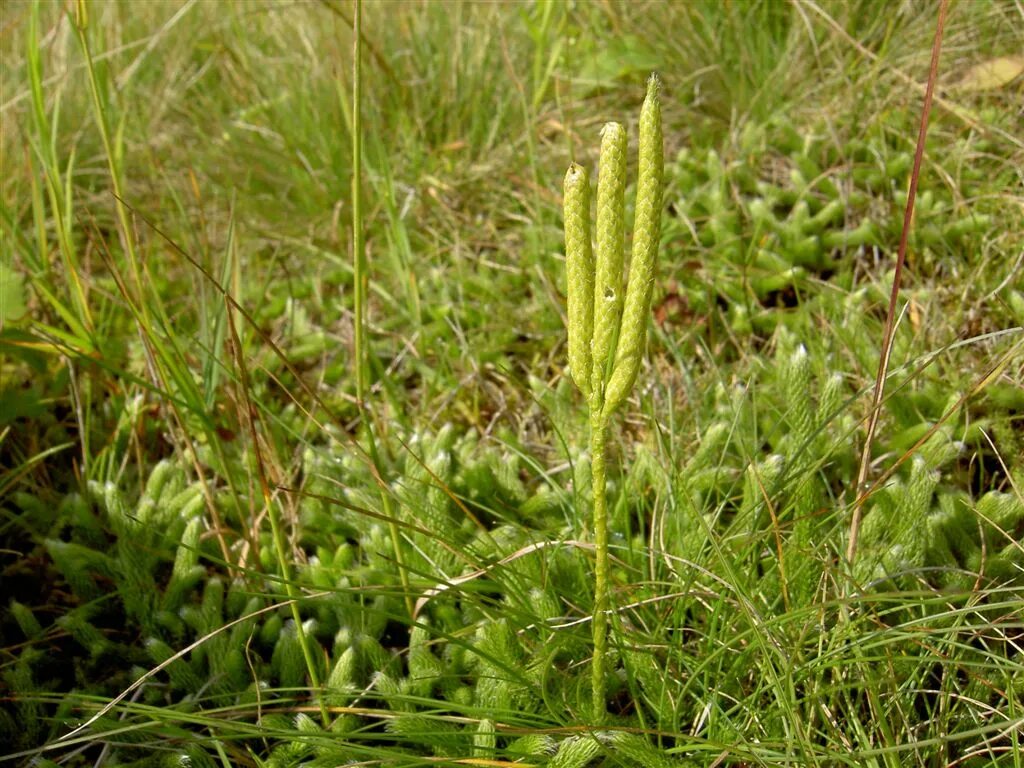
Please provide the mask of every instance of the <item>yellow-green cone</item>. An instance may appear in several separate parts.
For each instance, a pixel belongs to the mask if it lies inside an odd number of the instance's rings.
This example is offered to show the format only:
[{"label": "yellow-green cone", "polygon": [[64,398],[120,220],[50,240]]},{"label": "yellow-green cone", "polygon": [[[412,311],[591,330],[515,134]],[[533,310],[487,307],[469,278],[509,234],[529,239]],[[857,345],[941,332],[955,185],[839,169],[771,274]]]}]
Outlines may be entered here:
[{"label": "yellow-green cone", "polygon": [[594,332],[592,346],[592,396],[600,395],[603,390],[607,363],[614,353],[612,346],[619,327],[623,303],[624,196],[626,175],[626,133],[622,125],[608,122],[603,128],[599,164],[597,219],[597,252],[595,268],[594,301]]},{"label": "yellow-green cone", "polygon": [[645,342],[660,234],[663,187],[663,137],[659,93],[660,82],[656,74],[648,80],[647,93],[641,112],[639,135],[639,154],[637,195],[628,285],[617,344],[614,366],[605,391],[604,413],[609,414],[623,402],[632,388],[638,373]]},{"label": "yellow-green cone", "polygon": [[593,336],[594,312],[594,262],[591,239],[590,214],[590,188],[588,175],[582,166],[572,163],[565,176],[563,201],[566,256],[568,314],[568,355],[572,376],[583,395],[589,399],[591,394],[591,340]]}]

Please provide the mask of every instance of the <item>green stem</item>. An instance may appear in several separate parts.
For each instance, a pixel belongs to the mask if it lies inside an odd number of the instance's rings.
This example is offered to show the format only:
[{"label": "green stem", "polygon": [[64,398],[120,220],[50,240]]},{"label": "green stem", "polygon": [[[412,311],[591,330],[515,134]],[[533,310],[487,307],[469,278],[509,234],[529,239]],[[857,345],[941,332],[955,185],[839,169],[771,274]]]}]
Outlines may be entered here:
[{"label": "green stem", "polygon": [[149,326],[149,304],[146,300],[138,261],[122,185],[122,162],[121,158],[123,146],[122,130],[118,130],[113,141],[108,120],[108,98],[100,93],[99,80],[95,69],[87,32],[87,3],[83,0],[79,1],[75,26],[84,55],[95,119],[105,152],[113,193],[117,201],[115,208],[123,240],[123,245],[138,295],[140,313]]},{"label": "green stem", "polygon": [[281,524],[279,512],[275,503],[268,495],[266,499],[274,546],[279,565],[281,577],[290,601],[290,610],[294,622],[297,639],[300,645],[313,690],[321,693],[318,703],[323,727],[327,728],[330,722],[325,700],[322,694],[317,664],[303,625],[299,605],[300,593],[292,579],[285,544],[285,533]]},{"label": "green stem", "polygon": [[590,420],[591,460],[593,503],[593,519],[595,550],[595,601],[592,625],[594,645],[592,666],[593,711],[595,720],[602,721],[606,713],[606,692],[605,659],[607,647],[608,615],[609,600],[608,593],[608,545],[606,483],[606,421],[601,409],[592,407]]},{"label": "green stem", "polygon": [[[382,465],[372,423],[366,405],[369,383],[369,371],[366,327],[366,308],[368,289],[368,266],[366,261],[361,182],[362,161],[361,118],[362,80],[361,58],[362,38],[362,0],[356,0],[353,21],[353,61],[352,126],[352,214],[354,286],[354,334],[355,382],[357,406],[366,429],[370,458],[379,476],[382,472]],[[389,522],[389,530],[395,559],[403,589],[406,605],[411,615],[414,607],[399,532],[386,488],[381,484],[380,491],[382,505]]]},{"label": "green stem", "polygon": [[352,156],[352,202],[354,281],[354,344],[356,396],[360,409],[363,407],[367,388],[367,373],[365,341],[365,308],[368,283],[362,215],[361,170],[362,145],[361,138],[361,47],[362,5],[361,0],[356,0],[353,30],[353,105]]}]

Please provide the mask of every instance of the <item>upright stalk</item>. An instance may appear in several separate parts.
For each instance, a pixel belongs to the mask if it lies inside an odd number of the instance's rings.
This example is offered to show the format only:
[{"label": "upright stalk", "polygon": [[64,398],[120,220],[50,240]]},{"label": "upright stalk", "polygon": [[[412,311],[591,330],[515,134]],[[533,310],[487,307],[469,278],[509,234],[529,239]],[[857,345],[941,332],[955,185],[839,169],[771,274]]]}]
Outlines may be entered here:
[{"label": "upright stalk", "polygon": [[250,398],[251,384],[234,318],[232,307],[228,305],[226,314],[232,347],[236,357],[245,404],[246,420],[255,457],[255,463],[261,491],[270,522],[273,544],[280,572],[280,577],[288,597],[296,634],[310,679],[312,688],[320,694],[318,703],[323,727],[328,727],[330,720],[320,685],[317,663],[304,628],[299,605],[300,593],[291,577],[288,553],[285,545],[286,535],[281,521],[279,508],[271,489],[257,428],[258,412]]},{"label": "upright stalk", "polygon": [[367,388],[367,375],[365,340],[365,309],[368,284],[364,234],[362,222],[361,167],[362,146],[361,137],[361,30],[362,0],[356,0],[353,27],[353,118],[351,151],[352,155],[352,213],[354,277],[354,346],[356,389],[356,396],[360,410],[362,410]]},{"label": "upright stalk", "polygon": [[569,338],[568,353],[572,377],[587,401],[589,415],[595,555],[595,594],[593,618],[592,703],[594,720],[601,721],[606,717],[606,661],[610,607],[607,501],[606,496],[606,436],[609,417],[623,403],[636,379],[645,341],[660,230],[663,174],[663,149],[658,77],[651,75],[640,119],[639,173],[628,287],[623,284],[624,212],[626,132],[618,123],[607,123],[602,130],[597,203],[597,251],[596,258],[591,240],[589,179],[584,168],[572,163],[564,179],[564,204]]},{"label": "upright stalk", "polygon": [[609,599],[608,580],[608,539],[606,485],[606,421],[599,411],[592,409],[590,417],[590,438],[595,556],[595,600],[592,621],[593,644],[592,677],[592,705],[595,720],[604,719],[606,704],[605,684],[606,680],[605,661],[607,645]]},{"label": "upright stalk", "polygon": [[846,556],[851,570],[855,559],[864,504],[868,495],[864,489],[868,487],[867,478],[870,466],[871,446],[881,413],[884,386],[891,356],[903,268],[905,263],[911,226],[927,131],[936,80],[944,28],[949,0],[942,0],[939,6],[937,24],[933,42],[930,68],[919,125],[919,130],[892,283],[870,412],[856,485],[858,495],[854,502]]},{"label": "upright stalk", "polygon": [[[361,96],[362,0],[356,0],[353,23],[353,83],[352,106],[352,190],[352,226],[354,289],[354,348],[357,406],[366,431],[370,459],[379,477],[383,469],[374,433],[374,426],[367,413],[366,400],[369,384],[368,351],[366,341],[366,307],[368,288],[368,270],[365,251],[365,237],[363,228],[361,174],[362,164],[361,117]],[[398,529],[387,490],[381,482],[380,493],[382,506],[389,523],[389,533],[407,608],[412,615],[414,607]]]}]

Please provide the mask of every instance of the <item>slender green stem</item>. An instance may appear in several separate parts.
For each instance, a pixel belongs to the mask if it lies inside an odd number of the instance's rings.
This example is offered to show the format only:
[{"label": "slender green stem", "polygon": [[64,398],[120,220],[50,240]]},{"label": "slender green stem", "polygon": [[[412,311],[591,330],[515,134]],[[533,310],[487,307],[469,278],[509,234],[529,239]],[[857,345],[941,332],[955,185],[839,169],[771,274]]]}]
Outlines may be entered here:
[{"label": "slender green stem", "polygon": [[[287,552],[285,531],[281,521],[280,512],[267,476],[257,426],[258,413],[250,398],[251,386],[248,370],[230,306],[226,315],[233,349],[235,353],[247,417],[246,421],[250,436],[260,488],[268,514],[274,548],[283,585],[290,600],[290,609],[295,626],[296,636],[301,648],[313,691],[321,692],[317,663],[304,630],[299,604],[300,593],[291,577],[290,560]],[[319,706],[322,722],[325,728],[330,724],[325,699],[320,695]]]},{"label": "slender green stem", "polygon": [[[304,629],[299,605],[300,593],[292,580],[285,544],[285,533],[281,524],[279,511],[274,501],[269,496],[266,500],[275,552],[279,565],[281,577],[290,603],[290,610],[295,626],[296,636],[302,651],[304,661],[309,675],[312,689],[317,692],[321,691],[317,662]],[[324,697],[320,695],[318,703],[322,722],[325,728],[329,725],[330,720]]]},{"label": "slender green stem", "polygon": [[122,133],[119,129],[112,140],[107,107],[108,99],[100,93],[99,81],[95,68],[87,31],[88,16],[87,11],[88,5],[84,0],[80,0],[77,7],[75,27],[84,56],[96,124],[100,134],[108,166],[113,193],[117,201],[115,208],[121,232],[125,252],[138,295],[139,306],[142,317],[149,323],[149,312],[131,230],[122,184]]},{"label": "slender green stem", "polygon": [[[65,181],[61,184],[61,169],[58,161],[55,138],[58,130],[56,123],[59,101],[54,107],[54,123],[48,115],[43,93],[43,78],[39,25],[40,4],[37,0],[32,4],[29,19],[29,39],[26,59],[33,104],[33,114],[36,132],[34,148],[44,171],[45,187],[53,214],[60,253],[63,260],[73,307],[82,331],[79,335],[91,345],[94,323],[80,273],[81,269],[71,233],[71,177],[74,153],[67,163]],[[51,271],[44,218],[42,191],[39,187],[37,177],[33,176],[32,190],[33,208],[36,213],[39,248],[39,270]]]},{"label": "slender green stem", "polygon": [[[356,0],[353,24],[353,83],[352,106],[352,227],[354,282],[354,349],[357,405],[366,429],[370,458],[379,476],[383,470],[371,420],[367,417],[366,406],[369,372],[366,338],[366,304],[368,289],[368,268],[366,260],[362,208],[361,170],[362,166],[361,113],[361,96],[362,0]],[[411,615],[414,607],[398,529],[387,491],[382,484],[380,491],[383,510],[389,521],[389,532],[407,607]]]},{"label": "slender green stem", "polygon": [[[396,520],[396,515],[391,504],[391,499],[386,488],[381,484],[379,491],[384,514],[388,521],[389,533],[396,565],[399,571],[399,578],[402,586],[405,603],[411,617],[414,613],[415,605],[413,599],[409,579],[408,570],[405,564],[400,532]],[[381,471],[381,463],[372,425],[367,421],[368,442],[370,458],[379,475]]]},{"label": "slender green stem", "polygon": [[605,661],[607,641],[609,597],[608,592],[608,541],[606,483],[606,422],[601,409],[591,404],[590,429],[594,540],[595,546],[595,603],[593,615],[593,649],[592,672],[593,714],[596,721],[604,720],[606,712],[606,684]]},{"label": "slender green stem", "polygon": [[353,99],[352,154],[352,209],[354,276],[354,350],[357,400],[361,410],[366,395],[368,374],[366,362],[365,309],[368,283],[364,236],[362,220],[361,167],[362,162],[361,121],[361,62],[362,0],[356,0],[353,27]]}]

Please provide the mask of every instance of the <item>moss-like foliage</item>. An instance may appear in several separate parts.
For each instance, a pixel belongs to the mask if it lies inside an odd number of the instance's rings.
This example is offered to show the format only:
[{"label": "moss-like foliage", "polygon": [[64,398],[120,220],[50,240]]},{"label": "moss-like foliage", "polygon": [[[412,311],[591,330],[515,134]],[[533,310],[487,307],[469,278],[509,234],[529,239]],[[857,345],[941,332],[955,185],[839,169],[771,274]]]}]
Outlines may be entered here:
[{"label": "moss-like foliage", "polygon": [[[297,624],[243,452],[201,442],[194,458],[208,475],[200,483],[193,463],[167,459],[115,483],[89,483],[56,499],[21,489],[2,501],[26,555],[2,574],[12,590],[0,626],[6,701],[0,709],[0,742],[20,750],[51,744],[146,674],[145,682],[87,728],[97,746],[58,752],[66,765],[114,764],[332,766],[354,763],[413,765],[432,759],[594,768],[710,765],[726,750],[734,763],[832,764],[831,747],[864,732],[853,752],[886,742],[885,723],[942,723],[950,740],[920,747],[924,760],[967,762],[970,733],[1007,741],[996,718],[1024,687],[1005,628],[1017,617],[1024,580],[1020,465],[999,459],[1023,455],[1019,391],[996,379],[964,401],[949,386],[953,351],[921,347],[927,324],[895,339],[894,369],[872,458],[873,477],[886,476],[866,499],[860,556],[851,572],[843,560],[869,383],[876,362],[885,284],[862,278],[865,253],[891,244],[906,161],[885,135],[848,150],[858,172],[840,185],[837,150],[775,122],[742,130],[737,147],[686,151],[668,165],[670,218],[661,245],[673,265],[698,252],[701,267],[676,271],[670,297],[654,295],[657,324],[643,390],[651,420],[634,411],[607,438],[615,470],[608,477],[609,590],[615,611],[607,651],[607,720],[592,727],[593,552],[585,535],[593,483],[578,398],[566,376],[531,380],[530,434],[474,429],[461,422],[381,435],[382,472],[371,471],[358,451],[314,435],[295,453],[296,475],[287,527],[291,573],[299,594]],[[933,267],[951,239],[968,247],[978,235],[935,187],[915,248]],[[321,690],[312,688],[300,636],[310,637]],[[294,408],[279,417],[296,434],[304,421]],[[404,563],[396,563],[390,522],[398,529]],[[1017,311],[1012,287],[1002,288],[1003,310]],[[385,519],[380,490],[387,494],[395,520]]]}]

